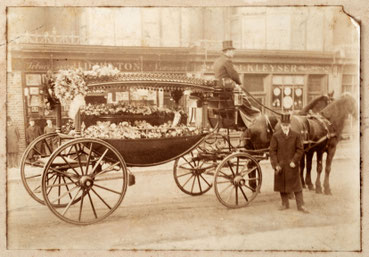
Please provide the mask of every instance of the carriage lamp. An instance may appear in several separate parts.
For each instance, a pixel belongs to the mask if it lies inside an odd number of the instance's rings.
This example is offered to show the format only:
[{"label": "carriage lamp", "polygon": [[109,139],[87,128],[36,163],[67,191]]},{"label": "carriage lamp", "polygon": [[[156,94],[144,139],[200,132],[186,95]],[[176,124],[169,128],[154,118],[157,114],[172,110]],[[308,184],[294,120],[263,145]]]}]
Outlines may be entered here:
[{"label": "carriage lamp", "polygon": [[234,95],[234,105],[237,106],[242,106],[242,91],[237,88],[236,87],[233,93]]}]

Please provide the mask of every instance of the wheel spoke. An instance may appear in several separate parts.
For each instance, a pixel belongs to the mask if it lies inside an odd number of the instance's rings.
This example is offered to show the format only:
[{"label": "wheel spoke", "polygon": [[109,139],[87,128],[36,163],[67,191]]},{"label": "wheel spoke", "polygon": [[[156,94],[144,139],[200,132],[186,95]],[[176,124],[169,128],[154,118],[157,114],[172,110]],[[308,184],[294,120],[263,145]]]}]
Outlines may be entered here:
[{"label": "wheel spoke", "polygon": [[243,187],[240,187],[240,191],[241,191],[246,201],[248,202],[248,199],[245,193],[242,188]]},{"label": "wheel spoke", "polygon": [[106,190],[120,195],[122,193],[117,191],[116,191],[109,188],[107,188],[103,186],[96,184],[93,185]]},{"label": "wheel spoke", "polygon": [[184,156],[182,158],[194,169],[196,168],[190,163],[192,162],[189,162]]},{"label": "wheel spoke", "polygon": [[200,191],[201,193],[202,189],[200,180],[199,176],[200,177],[198,174],[197,178]]},{"label": "wheel spoke", "polygon": [[108,203],[106,203],[104,199],[92,188],[91,189],[100,200],[110,209],[112,209]]},{"label": "wheel spoke", "polygon": [[[233,194],[233,190],[230,190],[230,192],[226,201],[227,202],[229,202]],[[232,183],[231,186],[233,185]]]},{"label": "wheel spoke", "polygon": [[[75,182],[63,183],[58,182],[60,183],[58,184],[47,185],[46,188],[49,188],[65,186],[76,184]],[[62,178],[60,177],[59,177],[60,179]]]},{"label": "wheel spoke", "polygon": [[192,183],[191,192],[192,194],[193,192],[194,186],[196,178],[195,176]]},{"label": "wheel spoke", "polygon": [[65,195],[69,194],[77,188],[79,187],[76,186],[74,187],[61,195],[57,198],[52,201],[49,202],[54,203],[65,196]]},{"label": "wheel spoke", "polygon": [[38,175],[34,175],[25,177],[25,179],[29,179],[39,177],[42,175],[40,174],[36,174]]},{"label": "wheel spoke", "polygon": [[211,183],[210,185],[207,180],[200,174],[199,176],[203,179],[208,186],[211,187]]},{"label": "wheel spoke", "polygon": [[100,175],[104,174],[111,171],[114,171],[114,169],[109,169],[112,168],[120,163],[120,161],[117,162],[111,165],[107,168],[104,169],[98,173],[93,174],[92,178],[93,177],[96,177]]},{"label": "wheel spoke", "polygon": [[192,174],[191,177],[189,177],[185,183],[184,182],[183,187],[185,187],[188,182],[189,182],[191,178],[195,176]]},{"label": "wheel spoke", "polygon": [[185,173],[177,176],[177,178],[182,177],[186,175],[192,174],[192,171]]},{"label": "wheel spoke", "polygon": [[[65,184],[66,189],[69,191],[70,191],[67,183],[65,179],[65,177],[62,177]],[[69,193],[70,200],[72,198],[71,194]],[[74,184],[75,184],[71,179],[70,179],[73,183]]]},{"label": "wheel spoke", "polygon": [[78,221],[82,221],[81,220],[83,205],[84,197],[86,193],[85,194],[85,190],[83,190],[82,193],[80,206],[79,213]]},{"label": "wheel spoke", "polygon": [[239,158],[237,158],[237,163],[236,170],[236,174],[238,174],[239,168]]},{"label": "wheel spoke", "polygon": [[252,168],[248,170],[245,170],[241,172],[241,176],[244,176],[249,174],[257,169],[256,165],[255,167]]},{"label": "wheel spoke", "polygon": [[235,202],[237,206],[238,204],[238,186],[235,186]]},{"label": "wheel spoke", "polygon": [[94,215],[96,220],[98,218],[94,205],[91,197],[89,192],[87,193],[88,195],[89,199]]},{"label": "wheel spoke", "polygon": [[[56,176],[52,184],[54,185],[56,180],[57,180],[58,176]],[[47,195],[49,194],[52,189],[53,188],[49,188],[49,192],[48,190]],[[54,173],[53,177],[55,175]],[[49,180],[49,179],[48,178],[48,180]]]},{"label": "wheel spoke", "polygon": [[223,189],[220,193],[221,195],[223,193],[230,188],[233,184],[230,182],[229,181],[230,185],[229,185]]},{"label": "wheel spoke", "polygon": [[98,160],[92,170],[91,173],[92,175],[95,171],[95,170],[100,163],[103,158],[104,158],[106,154],[109,150],[108,147]]},{"label": "wheel spoke", "polygon": [[53,152],[48,143],[46,140],[46,137],[43,141],[48,149],[51,154]]},{"label": "wheel spoke", "polygon": [[68,204],[63,211],[61,215],[64,216],[69,209],[71,205],[74,201],[81,190],[81,189],[80,187],[78,191],[69,202]]},{"label": "wheel spoke", "polygon": [[76,174],[76,175],[80,176],[80,175],[70,164],[65,158],[63,155],[60,155],[61,157],[65,162]]},{"label": "wheel spoke", "polygon": [[249,189],[253,192],[257,191],[256,190],[249,186],[245,184],[244,186]]},{"label": "wheel spoke", "polygon": [[37,191],[41,186],[42,185],[38,185],[37,187],[32,190],[32,192],[36,193],[36,189]]},{"label": "wheel spoke", "polygon": [[92,147],[93,143],[91,141],[88,155],[87,161],[85,174],[87,175],[88,174],[88,170],[90,162],[90,160],[92,152]]},{"label": "wheel spoke", "polygon": [[84,173],[81,162],[80,157],[80,151],[82,151],[77,149],[77,144],[74,145],[76,151],[78,162],[81,172],[81,173],[83,177]]}]

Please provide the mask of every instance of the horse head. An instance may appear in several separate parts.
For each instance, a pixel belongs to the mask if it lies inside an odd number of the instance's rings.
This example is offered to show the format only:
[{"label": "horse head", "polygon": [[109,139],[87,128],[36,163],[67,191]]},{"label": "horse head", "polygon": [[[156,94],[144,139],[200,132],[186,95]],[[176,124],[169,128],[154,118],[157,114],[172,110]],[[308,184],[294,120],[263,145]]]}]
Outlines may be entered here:
[{"label": "horse head", "polygon": [[358,118],[358,107],[357,102],[353,96],[349,93],[345,93],[341,95],[341,97],[334,101],[321,111],[321,115],[328,119],[334,127],[336,131],[336,133],[340,135],[343,129],[344,123],[344,122],[349,115],[351,115],[356,121]]},{"label": "horse head", "polygon": [[252,145],[254,150],[255,149],[259,149],[268,148],[269,146],[271,137],[274,131],[276,125],[278,121],[276,117],[275,116],[259,115],[253,122],[246,130],[246,134],[248,138],[248,146]]},{"label": "horse head", "polygon": [[323,95],[314,99],[308,104],[300,111],[295,114],[300,115],[307,115],[307,114],[312,112],[314,113],[318,113],[331,103],[334,99],[333,96],[333,92],[331,92],[327,95]]}]

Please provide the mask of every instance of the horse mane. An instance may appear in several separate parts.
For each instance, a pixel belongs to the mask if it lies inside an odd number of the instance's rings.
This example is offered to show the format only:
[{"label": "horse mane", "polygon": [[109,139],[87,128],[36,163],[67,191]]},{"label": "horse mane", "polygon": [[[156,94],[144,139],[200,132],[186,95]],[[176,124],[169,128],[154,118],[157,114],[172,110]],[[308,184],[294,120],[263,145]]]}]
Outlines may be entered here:
[{"label": "horse mane", "polygon": [[346,118],[347,118],[349,114],[356,114],[357,110],[356,111],[357,106],[356,101],[352,95],[348,93],[343,93],[340,98],[334,101],[324,108],[320,113],[323,116],[328,120],[329,120],[334,128],[336,134],[338,138],[341,136],[344,126],[344,122]]},{"label": "horse mane", "polygon": [[309,110],[315,109],[314,108],[317,104],[318,103],[322,101],[327,102],[329,101],[329,97],[325,95],[323,95],[314,99],[309,103],[302,109],[296,114],[301,115],[307,115],[309,112]]}]

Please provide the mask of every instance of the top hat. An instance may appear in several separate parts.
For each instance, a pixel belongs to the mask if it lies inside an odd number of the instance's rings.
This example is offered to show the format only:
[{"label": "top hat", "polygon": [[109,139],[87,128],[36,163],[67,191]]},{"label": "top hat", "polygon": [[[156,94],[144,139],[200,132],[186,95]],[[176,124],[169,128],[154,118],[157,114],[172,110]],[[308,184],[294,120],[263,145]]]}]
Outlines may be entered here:
[{"label": "top hat", "polygon": [[223,51],[229,50],[233,50],[236,48],[234,48],[231,40],[227,41],[223,41]]},{"label": "top hat", "polygon": [[282,114],[281,119],[281,123],[288,124],[290,124],[291,120],[290,119],[290,114]]}]

